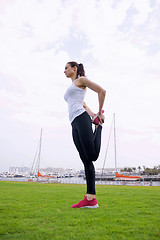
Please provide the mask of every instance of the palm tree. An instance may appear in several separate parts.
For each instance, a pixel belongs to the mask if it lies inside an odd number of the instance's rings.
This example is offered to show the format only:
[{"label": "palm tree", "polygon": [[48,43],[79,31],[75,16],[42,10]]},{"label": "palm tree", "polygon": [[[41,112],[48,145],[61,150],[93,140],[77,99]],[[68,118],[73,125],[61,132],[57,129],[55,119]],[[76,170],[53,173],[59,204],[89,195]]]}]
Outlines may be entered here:
[{"label": "palm tree", "polygon": [[136,167],[134,167],[132,168],[134,172],[136,171]]},{"label": "palm tree", "polygon": [[145,171],[146,167],[144,166],[143,165],[144,173],[145,175]]},{"label": "palm tree", "polygon": [[130,168],[127,169],[128,172],[132,172],[132,169]]},{"label": "palm tree", "polygon": [[138,166],[139,174],[141,169],[141,168],[142,167]]}]

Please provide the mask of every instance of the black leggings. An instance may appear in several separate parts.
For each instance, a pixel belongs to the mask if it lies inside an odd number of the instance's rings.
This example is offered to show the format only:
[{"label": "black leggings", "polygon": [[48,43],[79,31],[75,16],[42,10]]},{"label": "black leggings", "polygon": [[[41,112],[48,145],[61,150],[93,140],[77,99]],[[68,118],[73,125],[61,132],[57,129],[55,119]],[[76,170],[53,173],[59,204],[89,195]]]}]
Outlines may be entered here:
[{"label": "black leggings", "polygon": [[101,135],[102,127],[99,125],[95,130],[93,134],[91,119],[87,112],[84,112],[73,120],[72,125],[72,134],[74,143],[79,153],[81,159],[84,165],[86,178],[87,186],[87,193],[95,195],[96,194],[95,189],[95,169],[92,161],[96,161],[99,155],[101,144]]}]

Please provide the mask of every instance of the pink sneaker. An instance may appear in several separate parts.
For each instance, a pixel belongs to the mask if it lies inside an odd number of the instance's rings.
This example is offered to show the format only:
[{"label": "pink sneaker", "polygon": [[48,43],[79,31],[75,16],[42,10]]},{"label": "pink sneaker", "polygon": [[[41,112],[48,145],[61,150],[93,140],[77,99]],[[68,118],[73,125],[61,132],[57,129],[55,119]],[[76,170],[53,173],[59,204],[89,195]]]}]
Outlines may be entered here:
[{"label": "pink sneaker", "polygon": [[85,198],[78,203],[77,204],[73,204],[72,207],[73,208],[98,208],[99,206],[97,202],[96,198],[93,198],[93,199],[89,201],[89,199],[88,201],[86,196]]},{"label": "pink sneaker", "polygon": [[[99,113],[98,113],[93,117],[92,122],[93,124],[98,125],[99,123],[99,116],[98,118]],[[104,112],[104,110],[102,110],[102,115]]]}]

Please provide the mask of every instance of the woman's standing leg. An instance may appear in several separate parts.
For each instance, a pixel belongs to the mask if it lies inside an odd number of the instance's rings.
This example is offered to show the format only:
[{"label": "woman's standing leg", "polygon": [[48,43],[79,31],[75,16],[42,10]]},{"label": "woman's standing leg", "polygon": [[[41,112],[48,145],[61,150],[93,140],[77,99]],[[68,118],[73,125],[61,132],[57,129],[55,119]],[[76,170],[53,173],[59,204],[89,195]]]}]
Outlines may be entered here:
[{"label": "woman's standing leg", "polygon": [[95,169],[92,161],[88,161],[88,159],[87,159],[83,150],[83,149],[78,133],[78,132],[73,126],[72,132],[73,140],[76,147],[79,153],[81,159],[84,165],[86,179],[87,187],[87,194],[91,194],[95,195],[96,194],[95,189]]}]

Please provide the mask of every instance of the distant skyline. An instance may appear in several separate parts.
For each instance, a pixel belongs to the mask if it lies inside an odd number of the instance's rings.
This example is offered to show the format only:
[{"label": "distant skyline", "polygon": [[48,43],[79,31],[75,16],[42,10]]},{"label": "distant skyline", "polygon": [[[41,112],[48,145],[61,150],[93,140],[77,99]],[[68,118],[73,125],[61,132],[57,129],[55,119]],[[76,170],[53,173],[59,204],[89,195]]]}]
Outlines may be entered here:
[{"label": "distant skyline", "polygon": [[[144,166],[153,167],[160,164],[160,113],[159,109],[160,95],[160,69],[159,65],[160,59],[160,0],[92,0],[88,1],[80,0],[0,0],[0,133],[0,172],[9,170],[9,167],[18,166],[31,167],[33,162],[39,139],[41,129],[43,129],[41,167],[68,168],[83,169],[83,166],[73,143],[71,133],[71,127],[69,122],[67,105],[63,98],[65,91],[72,81],[64,77],[64,65],[71,60],[83,63],[88,78],[96,82],[106,89],[106,100],[104,106],[106,120],[103,128],[101,153],[95,165],[96,168],[102,168],[104,160],[113,113],[116,113],[117,167],[131,167]],[[98,112],[98,106],[97,95],[88,89],[85,101],[93,111]],[[114,167],[114,144],[112,135],[105,167],[110,168]]]}]

